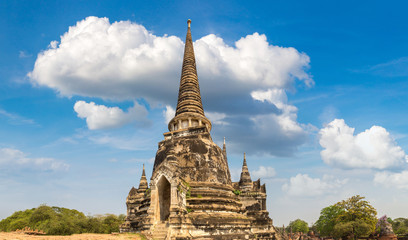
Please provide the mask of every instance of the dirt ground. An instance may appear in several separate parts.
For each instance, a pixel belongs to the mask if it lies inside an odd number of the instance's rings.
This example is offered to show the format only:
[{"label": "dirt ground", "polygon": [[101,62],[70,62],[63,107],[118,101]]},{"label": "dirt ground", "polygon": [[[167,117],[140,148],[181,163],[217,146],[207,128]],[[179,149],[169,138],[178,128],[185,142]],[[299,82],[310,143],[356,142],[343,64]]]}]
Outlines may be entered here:
[{"label": "dirt ground", "polygon": [[48,236],[40,235],[42,236],[27,235],[22,233],[8,232],[0,232],[0,240],[43,240],[41,239],[48,240],[126,240],[142,240],[145,238],[141,238],[138,234],[115,234],[117,235],[109,234],[76,234],[69,236]]}]

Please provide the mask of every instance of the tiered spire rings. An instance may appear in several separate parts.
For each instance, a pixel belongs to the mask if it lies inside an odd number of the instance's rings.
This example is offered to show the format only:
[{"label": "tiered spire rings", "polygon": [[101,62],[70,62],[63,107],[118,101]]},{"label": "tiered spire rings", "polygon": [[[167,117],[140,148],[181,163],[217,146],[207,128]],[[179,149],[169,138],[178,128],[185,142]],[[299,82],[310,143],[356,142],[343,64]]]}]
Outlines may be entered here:
[{"label": "tiered spire rings", "polygon": [[170,121],[168,127],[170,132],[187,129],[193,127],[198,127],[205,126],[209,133],[211,129],[211,123],[205,116],[202,104],[199,83],[197,74],[195,58],[191,33],[191,21],[190,18],[187,22],[188,24],[183,61],[179,92],[178,96],[178,100],[175,117]]}]

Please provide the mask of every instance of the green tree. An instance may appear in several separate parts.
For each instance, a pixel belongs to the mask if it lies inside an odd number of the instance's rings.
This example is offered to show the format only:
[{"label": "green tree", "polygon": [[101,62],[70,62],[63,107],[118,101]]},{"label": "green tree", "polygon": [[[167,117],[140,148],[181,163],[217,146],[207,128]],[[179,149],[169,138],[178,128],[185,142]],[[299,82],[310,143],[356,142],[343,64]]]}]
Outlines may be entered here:
[{"label": "green tree", "polygon": [[395,234],[400,235],[404,235],[408,234],[408,219],[406,218],[396,218],[396,219],[389,221],[392,225],[393,230]]},{"label": "green tree", "polygon": [[296,219],[296,220],[290,222],[287,228],[287,231],[308,233],[309,232],[309,228],[307,222],[304,221],[300,219]]},{"label": "green tree", "polygon": [[125,222],[126,216],[125,214],[120,214],[119,216],[118,214],[118,219],[123,222],[124,220]]},{"label": "green tree", "polygon": [[3,231],[15,231],[13,230],[24,228],[25,226],[29,226],[29,220],[31,215],[34,210],[35,209],[28,209],[24,211],[18,211],[14,213],[9,217],[0,221],[0,230]]},{"label": "green tree", "polygon": [[102,223],[99,218],[91,216],[88,216],[87,220],[84,227],[85,231],[85,232],[94,233],[104,233],[104,227]]},{"label": "green tree", "polygon": [[377,222],[377,218],[376,217],[377,213],[374,207],[371,206],[368,201],[364,200],[364,197],[357,195],[345,200],[341,201],[331,206],[322,209],[320,217],[316,224],[319,231],[322,236],[331,236],[339,238],[351,237],[355,238],[366,236],[375,231],[375,226]]},{"label": "green tree", "polygon": [[[375,226],[377,222],[377,217],[376,219],[377,212],[375,208],[370,205],[368,201],[364,200],[366,198],[361,196],[357,195],[337,203],[336,205],[344,210],[338,217],[338,221],[343,223],[350,222],[356,222],[353,224],[354,230],[354,234],[356,237],[368,235],[375,231]],[[357,230],[358,226],[364,223],[369,226],[366,232],[361,232],[361,229]]]},{"label": "green tree", "polygon": [[117,216],[112,214],[107,214],[103,220],[103,223],[105,227],[105,232],[108,233],[115,232],[119,232],[119,226],[122,221],[119,220]]},{"label": "green tree", "polygon": [[368,233],[371,233],[371,226],[365,222],[361,220],[356,220],[354,221],[344,222],[340,222],[335,225],[333,231],[333,236],[337,238],[340,238],[345,239],[349,237],[356,239],[361,236],[365,236],[370,234]]},{"label": "green tree", "polygon": [[338,217],[343,213],[344,209],[336,205],[332,205],[330,206],[322,209],[320,213],[320,216],[318,220],[315,224],[317,229],[321,236],[332,236],[333,234],[334,228],[337,222]]},{"label": "green tree", "polygon": [[29,220],[30,224],[35,224],[39,222],[43,222],[48,220],[55,219],[56,215],[55,211],[52,208],[45,205],[41,205],[32,212],[30,218],[29,216]]}]

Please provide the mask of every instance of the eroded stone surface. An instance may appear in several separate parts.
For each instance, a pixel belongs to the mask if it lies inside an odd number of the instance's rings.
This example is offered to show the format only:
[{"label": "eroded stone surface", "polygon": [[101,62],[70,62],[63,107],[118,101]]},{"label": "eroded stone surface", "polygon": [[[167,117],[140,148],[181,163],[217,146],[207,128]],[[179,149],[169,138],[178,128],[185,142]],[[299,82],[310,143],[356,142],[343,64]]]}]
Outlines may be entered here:
[{"label": "eroded stone surface", "polygon": [[230,177],[227,163],[223,156],[222,151],[216,144],[212,142],[209,132],[202,134],[195,134],[183,137],[178,137],[163,141],[159,143],[159,148],[157,152],[153,172],[164,162],[172,164],[177,167],[177,169],[181,178],[188,182],[200,181],[205,182],[216,182],[226,184],[231,184],[231,177]]}]

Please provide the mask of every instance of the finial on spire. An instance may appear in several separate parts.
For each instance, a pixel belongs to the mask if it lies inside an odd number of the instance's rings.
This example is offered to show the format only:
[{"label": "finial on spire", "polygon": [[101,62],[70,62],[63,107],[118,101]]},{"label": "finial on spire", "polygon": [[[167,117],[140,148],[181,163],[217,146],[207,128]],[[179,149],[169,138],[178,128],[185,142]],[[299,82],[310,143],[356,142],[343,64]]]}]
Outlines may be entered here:
[{"label": "finial on spire", "polygon": [[227,158],[226,145],[226,141],[224,136],[223,149],[222,151],[225,159],[227,162]]},{"label": "finial on spire", "polygon": [[243,166],[247,166],[246,159],[246,154],[244,151],[244,157]]},{"label": "finial on spire", "polygon": [[187,20],[188,28],[190,28],[191,24],[191,19],[189,19]]},{"label": "finial on spire", "polygon": [[223,152],[225,159],[226,157],[226,141],[224,136],[223,147]]},{"label": "finial on spire", "polygon": [[143,163],[143,169],[142,174],[139,185],[139,189],[146,189],[148,188],[148,184],[145,174],[145,167]]}]

